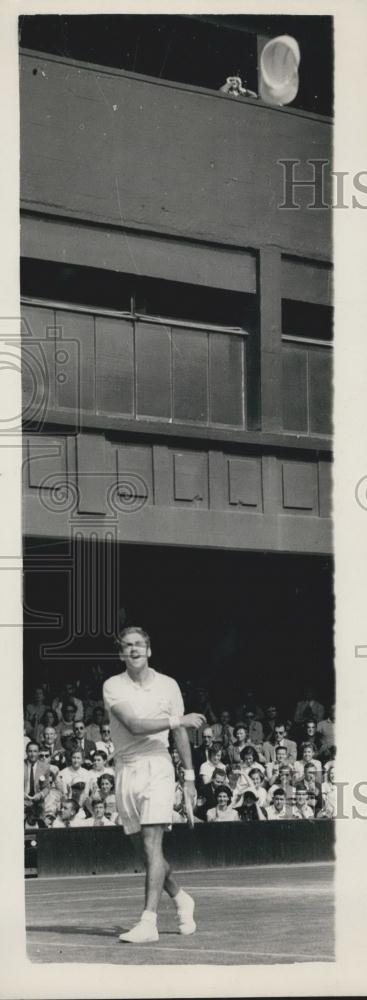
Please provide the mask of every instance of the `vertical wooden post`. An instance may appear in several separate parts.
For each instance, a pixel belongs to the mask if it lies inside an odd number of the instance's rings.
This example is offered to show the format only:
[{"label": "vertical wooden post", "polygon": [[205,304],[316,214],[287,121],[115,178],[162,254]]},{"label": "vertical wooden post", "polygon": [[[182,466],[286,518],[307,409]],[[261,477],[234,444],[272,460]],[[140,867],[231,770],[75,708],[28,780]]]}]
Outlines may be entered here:
[{"label": "vertical wooden post", "polygon": [[261,249],[259,253],[259,278],[258,282],[259,296],[259,342],[260,364],[260,397],[261,427],[262,431],[276,432],[282,430],[282,346],[281,335],[282,329],[281,306],[281,254],[279,248],[270,246]]}]

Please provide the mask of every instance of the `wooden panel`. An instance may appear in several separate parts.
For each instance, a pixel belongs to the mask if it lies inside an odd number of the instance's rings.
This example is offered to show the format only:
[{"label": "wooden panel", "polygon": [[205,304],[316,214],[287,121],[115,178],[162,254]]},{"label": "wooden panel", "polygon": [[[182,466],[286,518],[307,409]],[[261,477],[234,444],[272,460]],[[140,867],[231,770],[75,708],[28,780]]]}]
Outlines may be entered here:
[{"label": "wooden panel", "polygon": [[333,470],[331,461],[319,461],[318,466],[319,492],[319,512],[321,517],[330,517],[332,512],[332,474]]},{"label": "wooden panel", "polygon": [[[282,210],[284,175],[279,160],[300,160],[294,172],[298,180],[312,180],[313,170],[307,158],[331,160],[331,123],[298,111],[225,98],[224,94],[142,79],[137,75],[111,70],[102,71],[87,66],[31,54],[21,57],[21,195],[23,207],[91,221],[133,227],[251,247],[275,243],[288,251],[331,256],[331,213],[323,209],[308,210],[313,194],[308,187],[298,187],[295,192],[299,210]],[[332,202],[326,169],[325,202]]]},{"label": "wooden panel", "polygon": [[283,461],[282,466],[283,507],[303,510],[316,511],[318,507],[317,468],[316,463],[306,462],[291,462]]},{"label": "wooden panel", "polygon": [[311,433],[315,433],[332,434],[332,352],[328,349],[319,349],[315,348],[309,350],[309,389],[310,405],[310,429]]},{"label": "wooden panel", "polygon": [[27,446],[26,454],[27,460],[28,482],[30,488],[39,488],[47,481],[43,488],[47,488],[51,489],[57,482],[66,482],[67,476],[66,443],[66,437],[52,437],[40,435],[27,438],[26,444]]},{"label": "wooden panel", "polygon": [[240,507],[248,507],[261,508],[262,504],[261,497],[261,459],[237,458],[230,458],[228,461],[228,499],[230,505]]},{"label": "wooden panel", "polygon": [[281,308],[280,283],[281,257],[277,247],[261,249],[259,257],[260,287],[260,387],[261,422],[262,430],[274,431],[282,428],[282,408],[281,397],[282,375]]},{"label": "wooden panel", "polygon": [[136,233],[102,229],[91,225],[76,226],[60,219],[34,218],[30,215],[23,215],[21,230],[21,256],[29,258],[56,261],[101,269],[105,268],[123,273],[137,273],[144,276],[247,293],[256,293],[256,255],[250,251],[211,247]]},{"label": "wooden panel", "polygon": [[299,300],[315,304],[332,305],[333,301],[333,270],[328,264],[308,262],[283,256],[281,274],[281,292],[282,298]]},{"label": "wooden panel", "polygon": [[143,446],[119,445],[117,448],[117,478],[119,484],[125,484],[130,487],[134,495],[139,498],[143,498],[148,497],[151,503],[153,500],[153,479],[152,448]]},{"label": "wooden panel", "polygon": [[97,412],[128,414],[132,414],[134,409],[134,357],[133,324],[127,321],[97,316],[95,321],[96,339],[96,404]]},{"label": "wooden panel", "polygon": [[79,502],[78,509],[80,514],[107,514],[107,497],[108,487],[112,482],[112,476],[109,481],[108,473],[107,462],[105,439],[104,435],[98,434],[80,434],[77,438],[77,479],[79,495]]},{"label": "wooden panel", "polygon": [[208,501],[208,463],[206,454],[192,452],[174,453],[174,500],[180,502],[184,501],[193,504],[207,505]]},{"label": "wooden panel", "polygon": [[55,316],[56,326],[62,342],[57,346],[56,361],[56,407],[62,409],[74,409],[78,407],[83,410],[95,411],[95,353],[94,330],[94,317],[90,314],[73,313],[68,311],[56,310]]},{"label": "wooden panel", "polygon": [[55,310],[36,306],[31,306],[23,304],[21,309],[22,321],[22,414],[25,421],[42,419],[47,409],[55,407]]},{"label": "wooden panel", "polygon": [[200,423],[208,423],[208,334],[196,331],[173,328],[172,333],[173,391],[173,415],[176,420],[193,421]]},{"label": "wooden panel", "polygon": [[283,386],[282,390],[283,410],[283,426],[285,430],[307,432],[308,428],[308,411],[307,368],[308,364],[307,351],[304,347],[296,348],[283,345],[282,351],[283,365]]},{"label": "wooden panel", "polygon": [[170,327],[147,323],[136,323],[136,414],[143,416],[160,417],[170,419],[171,415],[171,334]]},{"label": "wooden panel", "polygon": [[209,334],[209,372],[210,394],[210,423],[243,427],[245,407],[244,390],[243,352],[245,345],[241,337],[219,334]]},{"label": "wooden panel", "polygon": [[[111,508],[114,514],[117,537],[124,543],[256,551],[328,553],[332,550],[332,529],[329,502],[331,464],[326,461],[292,461],[275,454],[258,457],[246,452],[235,454],[230,450],[208,452],[204,444],[201,450],[177,450],[177,446],[153,446],[154,478],[152,473],[151,450],[147,445],[135,445],[122,441],[117,445],[107,442],[101,434],[85,434],[67,439],[68,462],[74,475],[74,442],[77,444],[77,480],[80,493],[80,508],[72,514],[82,533],[105,539],[110,530]],[[47,505],[48,490],[41,501],[38,485],[30,487],[26,475],[23,504],[23,527],[26,535],[70,540],[70,505]],[[31,435],[32,454],[37,455],[33,469],[34,483],[43,481],[41,449],[50,445],[49,437]],[[109,490],[116,487],[116,481],[122,486],[122,502],[113,505],[109,502]],[[52,471],[59,466],[59,456],[44,462]],[[132,510],[135,517],[126,517],[126,512]],[[210,470],[210,504],[208,486],[209,466]],[[136,500],[131,504],[131,486]],[[51,438],[57,444],[64,438]],[[317,497],[318,482],[320,493],[319,505]],[[128,491],[126,504],[124,486]]]}]

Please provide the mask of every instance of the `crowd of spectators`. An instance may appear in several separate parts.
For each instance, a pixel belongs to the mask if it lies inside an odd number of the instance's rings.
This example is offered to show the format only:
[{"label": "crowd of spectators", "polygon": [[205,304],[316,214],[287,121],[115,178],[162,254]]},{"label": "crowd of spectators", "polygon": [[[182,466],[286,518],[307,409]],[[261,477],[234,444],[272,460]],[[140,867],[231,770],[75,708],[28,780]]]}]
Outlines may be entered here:
[{"label": "crowd of spectators", "polygon": [[[332,705],[327,708],[318,701],[310,688],[296,705],[291,718],[284,718],[276,704],[258,705],[252,692],[248,692],[236,712],[224,707],[216,714],[213,710],[207,690],[187,684],[183,688],[186,711],[201,711],[208,720],[201,730],[190,733],[197,794],[195,816],[196,822],[246,822],[285,819],[313,819],[335,818],[336,812],[334,709]],[[114,790],[114,751],[108,719],[101,696],[101,685],[65,683],[64,690],[52,697],[46,685],[38,686],[24,712],[24,805],[25,829],[106,826],[119,825]],[[174,742],[169,742],[176,780],[173,823],[187,823],[184,789],[184,772]]]}]

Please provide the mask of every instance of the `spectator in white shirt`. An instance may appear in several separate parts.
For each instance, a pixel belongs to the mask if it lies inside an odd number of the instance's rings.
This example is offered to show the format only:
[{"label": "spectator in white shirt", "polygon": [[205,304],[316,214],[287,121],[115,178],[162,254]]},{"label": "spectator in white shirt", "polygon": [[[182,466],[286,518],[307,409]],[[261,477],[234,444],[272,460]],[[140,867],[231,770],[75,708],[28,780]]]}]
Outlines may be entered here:
[{"label": "spectator in white shirt", "polygon": [[294,763],[294,768],[295,777],[297,781],[303,780],[305,765],[312,764],[319,777],[321,777],[322,768],[319,760],[314,757],[314,745],[310,742],[304,742],[301,746],[301,758]]},{"label": "spectator in white shirt", "polygon": [[104,827],[108,826],[110,827],[114,825],[112,821],[106,817],[104,809],[104,802],[100,799],[92,799],[92,817],[85,819],[83,826],[88,827]]},{"label": "spectator in white shirt", "polygon": [[[333,818],[336,816],[337,808],[337,786],[335,780],[335,768],[332,762],[325,775],[325,778],[322,784],[322,809],[323,817],[328,818]],[[317,815],[318,819],[320,815],[320,810]]]},{"label": "spectator in white shirt", "polygon": [[274,792],[273,802],[267,807],[267,816],[268,820],[280,820],[289,819],[289,810],[287,807],[285,790],[282,788],[277,788]]},{"label": "spectator in white shirt", "polygon": [[101,727],[101,740],[97,742],[98,749],[104,749],[107,754],[107,763],[110,763],[114,755],[114,745],[111,738],[110,724],[108,723],[102,722]]},{"label": "spectator in white shirt", "polygon": [[112,767],[107,764],[107,755],[105,751],[97,749],[93,756],[93,764],[91,769],[86,773],[88,774],[87,787],[86,791],[89,798],[94,797],[98,792],[98,780],[102,774],[109,774],[114,777],[114,771]]},{"label": "spectator in white shirt", "polygon": [[80,810],[78,802],[72,798],[68,798],[63,800],[60,807],[60,811],[52,825],[52,829],[57,828],[79,827],[84,825],[85,821],[85,815],[82,810]]},{"label": "spectator in white shirt", "polygon": [[293,800],[295,792],[295,787],[293,783],[293,778],[291,769],[288,762],[281,764],[279,769],[279,773],[275,781],[271,784],[267,794],[267,802],[272,805],[276,790],[283,789],[286,797],[286,805],[293,804]]},{"label": "spectator in white shirt", "polygon": [[88,781],[90,772],[82,766],[83,759],[80,751],[74,751],[71,756],[71,762],[69,766],[61,770],[56,780],[56,787],[60,789],[65,797],[70,798],[72,794],[72,788],[74,784],[83,783],[85,787]]},{"label": "spectator in white shirt", "polygon": [[239,817],[238,813],[231,805],[231,794],[229,788],[227,787],[218,790],[216,797],[216,806],[207,811],[207,822],[239,822]]},{"label": "spectator in white shirt", "polygon": [[264,778],[264,768],[260,765],[252,767],[248,773],[248,777],[252,784],[253,789],[256,795],[258,803],[261,807],[265,807],[267,803],[267,791],[263,784]]},{"label": "spectator in white shirt", "polygon": [[199,786],[209,784],[215,769],[222,762],[222,751],[221,747],[214,743],[209,752],[209,759],[202,764],[199,771]]},{"label": "spectator in white shirt", "polygon": [[292,811],[293,818],[300,819],[314,819],[314,812],[308,802],[308,797],[307,790],[302,786],[297,786],[295,796],[295,806]]}]

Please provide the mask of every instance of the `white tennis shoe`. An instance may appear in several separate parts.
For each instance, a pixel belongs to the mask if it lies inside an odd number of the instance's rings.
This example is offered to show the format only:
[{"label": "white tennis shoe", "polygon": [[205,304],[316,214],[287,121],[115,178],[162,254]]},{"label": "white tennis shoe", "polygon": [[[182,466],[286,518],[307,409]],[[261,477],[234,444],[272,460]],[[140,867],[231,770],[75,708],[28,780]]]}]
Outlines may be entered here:
[{"label": "white tennis shoe", "polygon": [[129,943],[136,944],[153,942],[157,942],[159,939],[159,934],[156,925],[148,921],[140,920],[130,931],[122,933],[119,937],[119,941]]},{"label": "white tennis shoe", "polygon": [[195,903],[192,897],[191,897],[186,892],[179,906],[177,904],[177,915],[179,927],[179,933],[183,935],[192,935],[196,930],[196,924],[193,918]]}]

